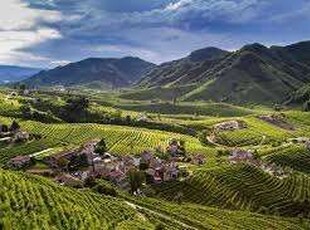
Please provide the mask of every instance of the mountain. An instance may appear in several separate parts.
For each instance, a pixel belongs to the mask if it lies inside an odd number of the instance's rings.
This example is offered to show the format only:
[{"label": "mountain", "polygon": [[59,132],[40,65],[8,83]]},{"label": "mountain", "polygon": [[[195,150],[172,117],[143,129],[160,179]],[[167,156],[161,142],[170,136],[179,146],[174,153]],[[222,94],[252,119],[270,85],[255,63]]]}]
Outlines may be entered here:
[{"label": "mountain", "polygon": [[126,57],[121,59],[113,58],[90,58],[75,63],[71,63],[67,65],[58,67],[54,69],[46,71],[42,71],[24,81],[27,85],[34,86],[50,86],[54,85],[75,86],[84,86],[92,88],[109,88],[129,86],[134,82],[140,79],[141,76],[149,69],[156,65],[134,57]]},{"label": "mountain", "polygon": [[27,67],[14,66],[4,65],[0,65],[0,83],[6,83],[20,81],[29,77],[41,71],[40,69]]},{"label": "mountain", "polygon": [[[265,47],[265,46],[257,43],[244,46],[240,49],[234,52],[229,52],[213,48],[208,48],[196,51],[192,53],[187,57],[160,65],[154,68],[145,75],[138,84],[139,88],[143,88],[145,99],[155,99],[153,98],[148,98],[147,90],[153,90],[157,88],[168,90],[175,92],[179,100],[189,101],[202,100],[210,100],[219,102],[244,103],[280,103],[285,101],[297,90],[301,87],[310,82],[310,41],[282,47],[278,46]],[[132,99],[135,99],[135,94],[140,96],[137,91],[132,94]],[[130,97],[130,93],[125,96]]]}]

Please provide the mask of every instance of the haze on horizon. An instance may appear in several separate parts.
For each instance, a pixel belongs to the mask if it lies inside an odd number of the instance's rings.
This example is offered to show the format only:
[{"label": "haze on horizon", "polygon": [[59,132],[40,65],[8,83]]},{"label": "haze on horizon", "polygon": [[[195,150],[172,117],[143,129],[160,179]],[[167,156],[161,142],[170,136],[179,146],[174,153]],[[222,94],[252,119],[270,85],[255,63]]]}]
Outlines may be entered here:
[{"label": "haze on horizon", "polygon": [[0,64],[29,66],[47,68],[90,57],[110,57],[137,56],[150,62],[159,63],[183,57],[193,50],[211,46],[229,50],[237,49],[246,44],[257,42],[267,45],[283,45],[310,39],[310,2],[306,0],[295,0],[293,5],[290,1],[276,0],[136,0],[119,1],[109,0],[2,0],[0,10]]}]

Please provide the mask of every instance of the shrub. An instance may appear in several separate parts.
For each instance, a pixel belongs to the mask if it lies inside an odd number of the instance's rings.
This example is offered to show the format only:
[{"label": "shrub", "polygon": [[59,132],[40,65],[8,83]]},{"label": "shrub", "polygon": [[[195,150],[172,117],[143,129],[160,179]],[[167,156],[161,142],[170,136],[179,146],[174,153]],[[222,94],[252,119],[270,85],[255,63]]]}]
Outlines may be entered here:
[{"label": "shrub", "polygon": [[101,194],[102,194],[115,197],[117,196],[117,193],[115,189],[111,186],[101,183],[98,184],[93,187],[93,190]]}]

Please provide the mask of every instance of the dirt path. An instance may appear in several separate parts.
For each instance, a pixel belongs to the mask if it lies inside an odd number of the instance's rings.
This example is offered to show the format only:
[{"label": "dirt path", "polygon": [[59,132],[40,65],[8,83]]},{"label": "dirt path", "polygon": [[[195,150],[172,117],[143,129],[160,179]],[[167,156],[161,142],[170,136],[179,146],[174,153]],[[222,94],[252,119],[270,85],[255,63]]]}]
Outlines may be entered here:
[{"label": "dirt path", "polygon": [[160,213],[156,211],[150,209],[130,202],[129,201],[125,201],[126,204],[138,211],[140,210],[138,209],[144,210],[152,214],[154,214],[162,218],[176,223],[183,227],[185,229],[192,230],[190,229],[197,230],[199,229],[185,223],[181,221],[174,219],[171,217],[165,214]]}]

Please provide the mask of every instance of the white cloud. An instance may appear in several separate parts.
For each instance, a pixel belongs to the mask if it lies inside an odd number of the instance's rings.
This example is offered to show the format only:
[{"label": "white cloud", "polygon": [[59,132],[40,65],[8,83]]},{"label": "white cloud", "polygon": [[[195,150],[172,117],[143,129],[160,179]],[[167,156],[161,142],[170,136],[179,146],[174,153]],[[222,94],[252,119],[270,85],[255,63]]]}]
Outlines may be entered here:
[{"label": "white cloud", "polygon": [[166,6],[166,10],[175,11],[193,2],[193,0],[181,0],[175,3],[169,3],[167,7]]},{"label": "white cloud", "polygon": [[0,30],[25,30],[30,29],[35,26],[37,21],[50,22],[55,22],[61,19],[60,13],[56,11],[47,10],[33,9],[28,8],[28,5],[20,0],[5,0],[1,2],[0,15]]},{"label": "white cloud", "polygon": [[27,63],[31,64],[31,62],[44,61],[49,60],[45,57],[42,57],[33,55],[33,54],[20,51],[22,48],[33,45],[38,44],[49,39],[55,39],[62,38],[58,31],[51,29],[47,28],[43,28],[36,31],[0,31],[0,63],[12,64]]},{"label": "white cloud", "polygon": [[47,58],[38,56],[21,51],[23,49],[51,39],[58,39],[62,37],[59,31],[46,27],[39,26],[39,23],[46,22],[56,22],[61,19],[61,15],[56,11],[33,9],[28,8],[27,4],[23,3],[19,0],[6,0],[1,3],[0,14],[0,63],[17,64],[22,62],[26,62],[30,64],[33,62],[46,60]]}]

